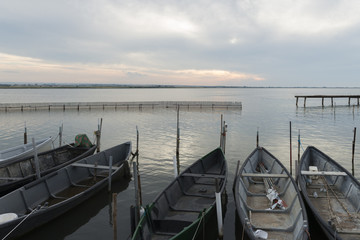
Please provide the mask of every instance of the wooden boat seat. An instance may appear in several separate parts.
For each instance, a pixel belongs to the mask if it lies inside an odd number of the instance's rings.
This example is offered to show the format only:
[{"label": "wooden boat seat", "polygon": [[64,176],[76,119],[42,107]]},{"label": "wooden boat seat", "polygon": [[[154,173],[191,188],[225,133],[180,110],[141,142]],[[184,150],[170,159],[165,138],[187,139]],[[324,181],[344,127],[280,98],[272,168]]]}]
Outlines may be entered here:
[{"label": "wooden boat seat", "polygon": [[301,173],[302,175],[319,176],[347,176],[347,173],[343,172],[335,171],[308,171],[302,170]]},{"label": "wooden boat seat", "polygon": [[[103,165],[86,164],[82,163],[74,163],[70,165],[73,165],[71,166],[78,167],[92,168],[94,169],[109,170],[109,166]],[[114,171],[119,169],[120,167],[113,166],[110,168]]]},{"label": "wooden boat seat", "polygon": [[241,176],[244,177],[251,177],[268,178],[287,178],[290,177],[286,174],[279,174],[263,173],[242,173]]},{"label": "wooden boat seat", "polygon": [[188,177],[192,177],[207,178],[218,178],[225,179],[225,176],[224,175],[210,174],[193,173],[192,173],[184,173],[180,176]]},{"label": "wooden boat seat", "polygon": [[156,234],[167,235],[174,235],[181,231],[186,227],[190,225],[193,222],[187,221],[175,220],[171,220],[165,219],[167,220],[162,220],[154,219],[153,222],[153,224]]}]

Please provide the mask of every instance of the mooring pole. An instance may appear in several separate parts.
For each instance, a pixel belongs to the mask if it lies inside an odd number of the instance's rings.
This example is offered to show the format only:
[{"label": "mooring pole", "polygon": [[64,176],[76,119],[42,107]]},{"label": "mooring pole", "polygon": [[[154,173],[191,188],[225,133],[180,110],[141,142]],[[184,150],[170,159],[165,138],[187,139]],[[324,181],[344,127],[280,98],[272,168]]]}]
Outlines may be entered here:
[{"label": "mooring pole", "polygon": [[175,155],[173,159],[174,173],[174,177],[175,179],[178,175],[177,159],[177,158]]},{"label": "mooring pole", "polygon": [[300,162],[300,128],[298,131],[298,158],[295,164],[295,171],[297,174],[298,168],[298,166]]},{"label": "mooring pole", "polygon": [[290,130],[290,175],[292,175],[292,131],[291,120],[290,122],[290,126],[289,124]]},{"label": "mooring pole", "polygon": [[59,147],[61,147],[62,143],[62,137],[63,127],[63,123],[59,128]]},{"label": "mooring pole", "polygon": [[180,140],[180,136],[179,119],[179,113],[180,107],[178,103],[177,108],[177,130],[176,147],[176,163],[177,173],[179,172],[180,168],[179,151]]},{"label": "mooring pole", "polygon": [[27,144],[27,134],[26,121],[25,123],[24,136],[24,144]]},{"label": "mooring pole", "polygon": [[226,139],[227,125],[225,121],[223,123],[223,138],[222,143],[223,141],[223,148],[222,148],[224,155],[225,153],[226,143]]},{"label": "mooring pole", "polygon": [[216,200],[217,218],[218,227],[218,231],[219,239],[223,239],[223,227],[222,212],[221,195],[219,187],[219,179],[217,178],[215,179],[216,189],[216,194],[215,192]]},{"label": "mooring pole", "polygon": [[356,127],[354,127],[354,136],[352,146],[352,175],[355,176],[354,163],[355,146],[356,138]]},{"label": "mooring pole", "polygon": [[140,207],[142,204],[142,199],[141,182],[140,178],[139,163],[139,133],[137,125],[136,128],[136,134],[137,138],[136,143],[136,161],[137,171],[138,187],[138,191],[139,199]]},{"label": "mooring pole", "polygon": [[259,145],[259,128],[257,128],[257,132],[256,141],[256,146],[258,149]]},{"label": "mooring pole", "polygon": [[108,183],[108,189],[109,193],[111,191],[112,177],[112,170],[113,160],[113,156],[110,156],[109,159],[109,168]]},{"label": "mooring pole", "polygon": [[140,210],[139,197],[138,190],[139,192],[138,186],[137,179],[138,181],[137,174],[137,169],[136,162],[133,162],[134,181],[135,191],[135,225],[136,227],[138,223],[140,218]]},{"label": "mooring pole", "polygon": [[96,139],[97,148],[97,152],[100,152],[100,143],[101,135],[102,123],[102,119],[101,117],[100,124],[98,122],[98,129],[99,130],[95,131]]},{"label": "mooring pole", "polygon": [[221,126],[220,131],[221,129],[220,134],[220,148],[223,149],[223,114],[221,114]]},{"label": "mooring pole", "polygon": [[34,151],[34,159],[36,171],[37,180],[38,179],[41,177],[40,174],[40,167],[38,157],[36,145],[35,140],[33,137],[32,140]]}]

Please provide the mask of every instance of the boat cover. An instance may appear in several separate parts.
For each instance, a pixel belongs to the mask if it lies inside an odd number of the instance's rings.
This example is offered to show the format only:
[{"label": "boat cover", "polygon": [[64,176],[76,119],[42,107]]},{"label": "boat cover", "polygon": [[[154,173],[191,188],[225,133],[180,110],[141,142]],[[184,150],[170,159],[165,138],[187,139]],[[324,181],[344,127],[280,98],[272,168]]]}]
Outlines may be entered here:
[{"label": "boat cover", "polygon": [[77,136],[76,134],[75,141],[75,147],[83,147],[90,148],[92,145],[91,141],[89,139],[86,134],[78,134]]}]

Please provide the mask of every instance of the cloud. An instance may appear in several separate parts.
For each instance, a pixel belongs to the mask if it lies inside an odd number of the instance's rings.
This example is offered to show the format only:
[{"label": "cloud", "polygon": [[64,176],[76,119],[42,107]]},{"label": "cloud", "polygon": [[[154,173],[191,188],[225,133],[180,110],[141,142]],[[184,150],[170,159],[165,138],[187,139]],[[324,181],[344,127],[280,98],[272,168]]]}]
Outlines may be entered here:
[{"label": "cloud", "polygon": [[[0,40],[0,48],[2,67],[14,71],[13,65],[21,65],[20,72],[37,73],[36,77],[29,74],[25,77],[28,81],[40,78],[44,81],[80,78],[84,81],[143,81],[150,84],[154,81],[167,83],[179,81],[191,82],[197,79],[200,84],[206,83],[213,84],[220,83],[282,85],[315,84],[314,79],[321,79],[321,85],[327,85],[329,79],[336,85],[336,75],[347,79],[349,85],[355,84],[357,64],[360,59],[355,53],[359,50],[359,30],[360,16],[358,12],[360,2],[353,0],[322,0],[318,1],[302,0],[276,0],[272,1],[260,0],[211,1],[207,0],[190,1],[158,0],[150,1],[136,0],[132,1],[90,0],[53,1],[39,0],[27,1],[14,0],[0,2],[0,28],[2,32]],[[0,81],[9,76],[3,70],[0,74]]]}]

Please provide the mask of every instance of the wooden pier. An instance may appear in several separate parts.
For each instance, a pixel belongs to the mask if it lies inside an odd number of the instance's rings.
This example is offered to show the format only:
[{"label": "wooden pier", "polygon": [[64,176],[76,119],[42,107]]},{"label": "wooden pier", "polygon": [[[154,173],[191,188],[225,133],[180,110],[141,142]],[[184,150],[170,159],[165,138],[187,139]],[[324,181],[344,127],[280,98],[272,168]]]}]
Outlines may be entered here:
[{"label": "wooden pier", "polygon": [[29,110],[49,110],[47,111],[56,110],[61,110],[74,109],[78,111],[81,109],[107,109],[111,108],[115,109],[131,109],[138,108],[136,109],[149,108],[170,108],[185,107],[191,109],[198,108],[200,109],[205,108],[216,109],[214,108],[237,109],[242,109],[242,102],[218,101],[146,101],[144,102],[68,102],[60,103],[62,102],[44,103],[6,103],[0,104],[0,111],[14,111],[18,110],[22,111]]},{"label": "wooden pier", "polygon": [[348,100],[348,104],[350,107],[351,99],[357,99],[357,104],[359,107],[359,101],[360,95],[297,95],[296,97],[295,95],[296,101],[296,105],[298,108],[298,100],[299,98],[303,98],[304,100],[304,107],[306,107],[306,100],[310,98],[321,98],[322,100],[322,107],[324,107],[324,99],[326,98],[330,98],[331,100],[331,104],[332,108],[334,106],[334,102],[333,99],[336,98],[347,98]]}]

